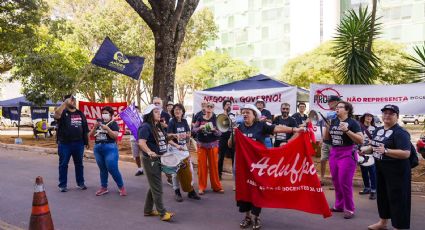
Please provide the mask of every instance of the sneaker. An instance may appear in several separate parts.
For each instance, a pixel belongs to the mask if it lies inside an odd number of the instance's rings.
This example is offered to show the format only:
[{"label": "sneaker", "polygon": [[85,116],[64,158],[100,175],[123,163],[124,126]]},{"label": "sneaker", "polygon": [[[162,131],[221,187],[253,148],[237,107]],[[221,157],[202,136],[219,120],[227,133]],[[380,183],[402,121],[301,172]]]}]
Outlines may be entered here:
[{"label": "sneaker", "polygon": [[244,229],[249,228],[252,224],[252,219],[250,217],[246,216],[240,223],[240,228]]},{"label": "sneaker", "polygon": [[176,189],[178,190],[175,190],[175,200],[178,202],[183,202],[183,199],[181,194],[180,189]]},{"label": "sneaker", "polygon": [[192,190],[192,191],[188,193],[188,198],[196,200],[200,200],[202,198],[199,196],[198,195],[195,191],[196,190]]},{"label": "sneaker", "polygon": [[368,189],[364,189],[358,193],[360,194],[358,195],[363,195],[370,194],[370,190]]},{"label": "sneaker", "polygon": [[377,199],[376,192],[371,192],[369,198],[371,200],[376,200]]},{"label": "sneaker", "polygon": [[59,191],[62,192],[67,192],[68,191],[67,187],[58,187]]},{"label": "sneaker", "polygon": [[330,207],[330,211],[333,212],[343,212],[343,210],[334,208],[333,206],[331,209]]},{"label": "sneaker", "polygon": [[107,194],[109,192],[107,188],[102,188],[104,187],[100,188],[96,193],[96,196],[101,196]]},{"label": "sneaker", "polygon": [[87,186],[86,188],[85,184],[80,184],[82,185],[77,185],[76,187],[81,190],[87,190]]},{"label": "sneaker", "polygon": [[120,196],[127,196],[127,193],[125,187],[123,187],[119,189],[119,192]]},{"label": "sneaker", "polygon": [[344,219],[352,219],[354,216],[354,212],[349,211],[345,211],[344,215]]},{"label": "sneaker", "polygon": [[151,216],[160,216],[160,214],[157,210],[153,210],[153,211],[146,213],[145,211],[144,216],[148,217]]},{"label": "sneaker", "polygon": [[161,220],[164,221],[170,221],[174,215],[174,213],[168,212],[166,212],[162,217],[161,215]]},{"label": "sneaker", "polygon": [[137,173],[136,171],[135,176],[139,176],[144,175],[144,174],[143,170],[137,170]]},{"label": "sneaker", "polygon": [[262,225],[261,226],[261,221],[259,217],[255,217],[254,220],[253,224],[252,229],[261,229]]}]

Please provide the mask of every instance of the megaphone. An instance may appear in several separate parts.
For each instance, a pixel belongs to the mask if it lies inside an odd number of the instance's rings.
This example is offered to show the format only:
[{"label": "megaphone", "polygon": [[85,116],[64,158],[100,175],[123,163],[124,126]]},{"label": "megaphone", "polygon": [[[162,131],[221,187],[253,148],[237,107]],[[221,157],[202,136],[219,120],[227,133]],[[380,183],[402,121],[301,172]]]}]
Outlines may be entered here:
[{"label": "megaphone", "polygon": [[232,120],[228,116],[224,114],[221,114],[217,116],[217,127],[220,132],[226,132],[230,130],[233,126],[233,124]]}]

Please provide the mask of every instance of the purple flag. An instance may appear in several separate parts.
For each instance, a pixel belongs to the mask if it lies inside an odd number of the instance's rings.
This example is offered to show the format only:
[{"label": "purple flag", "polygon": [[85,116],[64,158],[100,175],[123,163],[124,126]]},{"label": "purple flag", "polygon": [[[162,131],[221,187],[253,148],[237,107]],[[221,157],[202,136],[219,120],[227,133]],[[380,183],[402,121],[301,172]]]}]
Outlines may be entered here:
[{"label": "purple flag", "polygon": [[138,128],[141,126],[142,122],[142,117],[141,119],[138,112],[136,109],[134,104],[132,104],[129,106],[119,114],[121,118],[130,130],[135,139],[138,140]]}]

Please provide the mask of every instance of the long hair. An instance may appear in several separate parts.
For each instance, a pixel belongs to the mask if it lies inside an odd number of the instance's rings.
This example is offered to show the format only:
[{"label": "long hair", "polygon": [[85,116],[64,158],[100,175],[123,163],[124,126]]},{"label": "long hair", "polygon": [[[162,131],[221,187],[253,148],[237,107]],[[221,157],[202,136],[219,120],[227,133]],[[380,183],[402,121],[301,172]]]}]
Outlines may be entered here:
[{"label": "long hair", "polygon": [[159,146],[159,130],[163,132],[163,136],[164,135],[166,135],[163,131],[161,126],[159,123],[155,124],[154,117],[154,111],[153,109],[150,113],[143,116],[143,121],[150,124],[151,125],[154,138],[157,145]]},{"label": "long hair", "polygon": [[[361,116],[359,120],[360,124],[364,126],[364,123],[366,115],[365,113],[363,116]],[[375,126],[374,116],[373,115],[369,115],[372,116],[371,126]]]}]

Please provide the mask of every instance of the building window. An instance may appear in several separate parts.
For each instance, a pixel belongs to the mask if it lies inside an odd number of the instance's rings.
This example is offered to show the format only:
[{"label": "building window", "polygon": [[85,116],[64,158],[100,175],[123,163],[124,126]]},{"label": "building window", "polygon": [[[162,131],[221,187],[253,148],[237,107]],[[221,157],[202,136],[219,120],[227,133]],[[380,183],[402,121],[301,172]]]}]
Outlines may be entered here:
[{"label": "building window", "polygon": [[412,15],[412,5],[404,5],[406,6],[402,6],[401,11],[401,18],[404,19],[410,19]]},{"label": "building window", "polygon": [[[277,9],[272,9],[263,11],[262,14],[262,19],[263,21],[267,21],[279,19],[282,17],[282,12],[284,12],[284,9],[282,8],[275,8]],[[288,12],[289,14],[289,11]]]},{"label": "building window", "polygon": [[228,26],[229,28],[233,28],[234,26],[234,20],[235,22],[234,17],[235,16],[230,16],[228,19]]},{"label": "building window", "polygon": [[269,36],[269,32],[268,27],[263,27],[262,30],[262,39],[267,39]]}]

